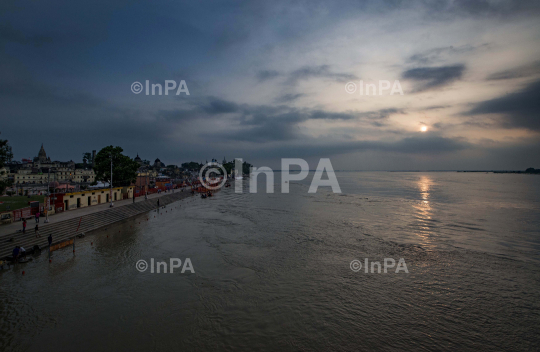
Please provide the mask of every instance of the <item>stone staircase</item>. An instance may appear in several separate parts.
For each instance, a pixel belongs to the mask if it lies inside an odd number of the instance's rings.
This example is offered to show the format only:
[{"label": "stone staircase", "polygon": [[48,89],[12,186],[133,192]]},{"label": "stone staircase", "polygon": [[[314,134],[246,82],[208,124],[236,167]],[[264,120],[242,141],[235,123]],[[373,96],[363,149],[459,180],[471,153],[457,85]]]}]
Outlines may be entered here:
[{"label": "stone staircase", "polygon": [[[41,237],[36,238],[33,228],[28,229],[24,235],[20,232],[5,236],[0,239],[0,258],[5,258],[11,256],[14,246],[23,246],[28,253],[36,243],[43,249],[48,248],[48,236],[52,233],[53,240],[53,244],[61,242],[71,238],[81,233],[86,233],[100,228],[153,210],[157,208],[157,203],[156,198],[149,200],[142,200],[132,204],[122,206],[117,208],[113,208],[82,216],[79,230],[77,230],[81,217],[78,217],[47,225],[40,228]],[[164,206],[188,197],[192,196],[190,192],[180,192],[159,197],[160,206]],[[8,238],[13,238],[13,242],[7,242]]]}]

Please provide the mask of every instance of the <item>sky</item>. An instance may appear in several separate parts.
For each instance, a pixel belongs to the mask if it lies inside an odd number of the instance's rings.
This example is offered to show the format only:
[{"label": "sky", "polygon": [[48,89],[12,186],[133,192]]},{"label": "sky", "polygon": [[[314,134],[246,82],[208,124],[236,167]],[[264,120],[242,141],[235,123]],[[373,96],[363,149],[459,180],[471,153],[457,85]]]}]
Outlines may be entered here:
[{"label": "sky", "polygon": [[[9,140],[16,160],[36,157],[42,143],[51,159],[82,161],[82,154],[110,145],[121,146],[128,156],[172,164],[185,162],[242,158],[257,166],[280,167],[281,158],[304,158],[313,170],[321,158],[330,158],[335,170],[488,170],[540,168],[540,1],[471,0],[435,1],[424,0],[350,1],[96,1],[92,2],[3,0],[0,5],[0,138]],[[133,82],[165,85],[165,81],[184,82],[188,91],[150,94],[132,92]],[[375,84],[376,92],[365,93],[367,84]]]}]

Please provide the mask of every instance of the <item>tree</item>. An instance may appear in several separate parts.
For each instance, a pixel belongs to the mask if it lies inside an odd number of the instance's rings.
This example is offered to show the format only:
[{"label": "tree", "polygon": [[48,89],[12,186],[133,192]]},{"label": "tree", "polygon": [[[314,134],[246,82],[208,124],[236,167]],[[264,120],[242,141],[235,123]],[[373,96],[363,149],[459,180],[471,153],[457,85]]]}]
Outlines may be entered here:
[{"label": "tree", "polygon": [[88,152],[84,152],[86,153],[83,153],[83,159],[82,159],[84,164],[91,163],[92,163],[92,154]]},{"label": "tree", "polygon": [[[10,162],[13,156],[12,152],[7,140],[0,140],[0,169],[3,168],[6,163]],[[13,183],[8,179],[0,181],[0,195],[3,194],[4,190]],[[4,171],[0,171],[0,173],[4,174],[6,172]]]},{"label": "tree", "polygon": [[188,162],[184,163],[181,165],[183,169],[191,171],[199,171],[203,165],[197,162],[195,162],[191,161],[193,162]]},{"label": "tree", "polygon": [[13,156],[12,152],[7,140],[1,140],[0,138],[0,168],[1,168],[8,162],[10,162]]},{"label": "tree", "polygon": [[111,145],[100,150],[97,154],[94,161],[94,171],[96,176],[96,180],[110,182],[111,176],[111,156],[112,154],[113,172],[113,186],[128,186],[136,180],[139,164],[129,157],[122,154],[123,150],[121,147],[114,147]]},{"label": "tree", "polygon": [[7,187],[11,186],[12,182],[13,181],[7,180],[2,180],[4,181],[0,181],[0,195],[2,195]]},{"label": "tree", "polygon": [[251,170],[251,168],[253,165],[247,162],[243,162],[242,166],[242,170],[243,174],[250,174]]},{"label": "tree", "polygon": [[[222,165],[227,172],[227,174],[231,174],[235,169],[235,162],[234,160],[223,164]],[[250,169],[253,165],[247,162],[243,162],[242,166],[242,170],[241,174],[249,174],[251,170],[252,169]]]},{"label": "tree", "polygon": [[232,174],[232,172],[234,169],[234,161],[231,161],[224,164],[223,165],[227,173],[228,174]]}]

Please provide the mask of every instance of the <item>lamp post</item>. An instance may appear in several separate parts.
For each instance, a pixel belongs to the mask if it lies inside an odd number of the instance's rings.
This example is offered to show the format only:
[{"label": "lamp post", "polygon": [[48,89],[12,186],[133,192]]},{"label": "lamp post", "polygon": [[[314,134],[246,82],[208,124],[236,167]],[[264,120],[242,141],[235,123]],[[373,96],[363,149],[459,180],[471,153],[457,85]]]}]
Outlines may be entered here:
[{"label": "lamp post", "polygon": [[113,170],[113,164],[112,159],[113,157],[111,152],[111,169],[110,186],[110,207],[113,207],[112,194],[112,188]]},{"label": "lamp post", "polygon": [[46,218],[44,222],[47,223],[49,222],[50,201],[50,168],[49,166],[48,173],[48,179],[47,196],[47,203],[46,208],[47,206],[46,214]]},{"label": "lamp post", "polygon": [[[56,188],[54,184],[53,189],[53,207],[56,215],[56,209],[55,207],[56,203],[55,190]],[[56,183],[56,175],[57,171],[55,171],[54,175],[53,173],[54,181],[52,181]]]}]

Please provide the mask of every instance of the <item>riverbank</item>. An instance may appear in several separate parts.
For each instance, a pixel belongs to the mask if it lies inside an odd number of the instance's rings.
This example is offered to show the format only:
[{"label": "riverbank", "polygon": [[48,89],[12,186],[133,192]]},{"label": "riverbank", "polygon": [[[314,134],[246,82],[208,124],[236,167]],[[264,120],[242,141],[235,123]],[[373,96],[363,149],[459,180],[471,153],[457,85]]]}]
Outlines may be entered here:
[{"label": "riverbank", "polygon": [[[46,224],[40,223],[40,237],[36,238],[34,231],[35,222],[29,220],[26,233],[19,232],[13,233],[14,228],[11,231],[0,236],[0,258],[5,258],[11,255],[12,251],[15,246],[22,246],[28,251],[36,245],[41,248],[45,248],[49,245],[47,239],[50,233],[53,238],[53,244],[59,243],[75,236],[79,234],[89,232],[130,218],[153,210],[157,209],[157,200],[159,199],[160,207],[165,207],[170,204],[191,196],[191,192],[187,188],[184,192],[178,191],[174,193],[163,193],[145,200],[144,198],[137,200],[134,204],[132,199],[123,201],[115,202],[115,207],[111,208],[102,206],[91,207],[75,211],[69,211],[50,218],[55,220]],[[19,223],[15,225],[20,228],[22,225]],[[6,227],[11,227],[14,225],[6,225]]]},{"label": "riverbank", "polygon": [[[45,224],[45,215],[40,218],[39,228],[42,230],[46,227],[54,223],[74,218],[79,218],[82,216],[98,212],[109,209],[110,207],[109,203],[102,204],[79,208],[54,214],[49,217],[49,222]],[[21,233],[22,227],[22,221],[17,221],[10,224],[6,224],[0,225],[0,244],[4,236],[8,237]],[[133,204],[133,198],[129,199],[114,201],[114,208],[118,208],[127,205]],[[164,193],[156,193],[148,195],[148,199],[156,199],[169,194],[172,194],[163,192]],[[34,231],[35,223],[34,219],[29,219],[27,222],[27,231]],[[144,197],[136,197],[135,203],[140,202],[145,200]],[[184,192],[191,191],[187,188],[184,188]],[[179,189],[174,191],[176,192],[182,191]]]}]

